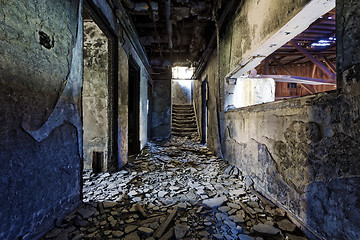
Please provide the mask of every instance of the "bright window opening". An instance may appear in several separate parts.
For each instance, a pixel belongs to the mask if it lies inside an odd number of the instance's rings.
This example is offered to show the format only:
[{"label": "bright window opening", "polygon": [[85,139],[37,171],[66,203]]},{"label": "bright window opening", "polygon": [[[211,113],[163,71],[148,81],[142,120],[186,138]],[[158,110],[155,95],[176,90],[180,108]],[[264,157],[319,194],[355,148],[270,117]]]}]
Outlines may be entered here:
[{"label": "bright window opening", "polygon": [[192,90],[193,80],[191,80],[192,76],[193,76],[194,68],[188,67],[173,67],[172,70],[172,103],[175,104],[192,104]]},{"label": "bright window opening", "polygon": [[194,72],[194,68],[192,67],[173,67],[172,70],[172,79],[175,80],[188,80],[192,79],[193,74]]}]

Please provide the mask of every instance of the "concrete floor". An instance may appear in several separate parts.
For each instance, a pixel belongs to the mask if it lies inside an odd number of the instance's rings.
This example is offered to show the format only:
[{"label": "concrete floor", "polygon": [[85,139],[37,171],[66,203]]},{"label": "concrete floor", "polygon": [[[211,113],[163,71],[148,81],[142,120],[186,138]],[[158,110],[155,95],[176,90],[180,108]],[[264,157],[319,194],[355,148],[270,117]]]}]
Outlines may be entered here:
[{"label": "concrete floor", "polygon": [[90,172],[84,172],[83,204],[64,219],[61,225],[57,226],[41,239],[150,239],[239,239],[243,240],[252,239],[306,239],[303,233],[289,221],[285,213],[270,202],[264,199],[252,190],[251,181],[242,178],[240,171],[215,156],[204,146],[184,138],[174,138],[170,141],[163,143],[151,143],[137,156],[133,156],[128,164],[123,170],[116,173],[108,173],[94,174]]}]

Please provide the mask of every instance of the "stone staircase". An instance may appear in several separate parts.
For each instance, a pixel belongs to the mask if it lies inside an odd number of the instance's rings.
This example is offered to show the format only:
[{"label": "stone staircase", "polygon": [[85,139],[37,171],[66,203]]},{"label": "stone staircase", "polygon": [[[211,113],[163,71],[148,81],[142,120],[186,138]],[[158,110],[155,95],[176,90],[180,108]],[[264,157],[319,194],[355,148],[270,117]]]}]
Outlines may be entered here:
[{"label": "stone staircase", "polygon": [[198,135],[197,130],[197,126],[195,114],[194,110],[193,105],[174,105],[173,103],[172,110],[172,135],[176,136],[187,137],[193,137]]}]

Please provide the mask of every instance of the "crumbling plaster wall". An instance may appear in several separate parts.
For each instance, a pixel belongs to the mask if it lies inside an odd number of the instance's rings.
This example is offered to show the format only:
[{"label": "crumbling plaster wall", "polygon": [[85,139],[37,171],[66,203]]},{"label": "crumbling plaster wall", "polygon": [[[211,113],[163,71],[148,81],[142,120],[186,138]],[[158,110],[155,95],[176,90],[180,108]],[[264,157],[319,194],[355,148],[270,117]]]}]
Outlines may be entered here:
[{"label": "crumbling plaster wall", "polygon": [[[117,128],[118,132],[118,168],[122,167],[127,162],[128,148],[128,71],[128,57],[131,55],[140,68],[140,118],[139,125],[140,147],[142,148],[146,145],[147,139],[147,82],[151,79],[146,59],[141,59],[139,55],[139,49],[136,49],[134,42],[135,41],[132,37],[131,34],[126,31],[122,21],[117,20],[118,15],[114,16],[114,12],[111,8],[106,0],[91,0],[95,7],[101,12],[109,26],[115,34],[119,41],[118,44],[118,62],[119,66],[118,77],[118,118]],[[119,12],[115,11],[117,15],[121,13]],[[123,18],[127,19],[127,17],[121,16]]]},{"label": "crumbling plaster wall", "polygon": [[[360,239],[360,229],[358,224],[360,217],[359,160],[359,124],[360,62],[359,49],[360,29],[355,25],[360,14],[360,3],[356,1],[338,1],[337,3],[337,48],[338,90],[290,100],[259,105],[217,113],[220,117],[221,135],[210,128],[218,126],[215,116],[216,112],[209,111],[209,121],[208,140],[221,138],[223,158],[238,166],[246,177],[253,180],[256,189],[287,209],[289,213],[324,239]],[[211,78],[219,72],[221,80],[238,63],[258,47],[262,41],[259,36],[265,40],[302,8],[307,1],[282,2],[283,7],[271,8],[259,8],[257,4],[266,4],[262,1],[250,1],[245,1],[232,23],[228,27],[221,41],[220,72],[217,67],[215,51],[202,77],[209,75],[210,93],[214,92],[219,96],[224,97],[223,83],[219,84]],[[255,10],[258,21],[265,20],[263,25],[251,23],[248,15]],[[209,106],[215,106],[216,98],[210,95]],[[207,145],[214,150],[218,149],[214,142]],[[268,14],[276,12],[278,16],[273,15]],[[200,96],[195,96],[198,100],[200,102]],[[195,88],[201,88],[198,83]]]},{"label": "crumbling plaster wall", "polygon": [[160,80],[156,81],[153,81],[153,89],[152,96],[153,94],[152,111],[151,137],[157,139],[166,139],[170,137],[171,133],[171,80],[167,81]]},{"label": "crumbling plaster wall", "polygon": [[84,63],[83,86],[82,97],[83,123],[83,149],[84,169],[93,169],[93,152],[101,152],[103,155],[103,170],[107,170],[108,156],[109,130],[108,114],[109,108],[109,72],[108,64],[109,60],[108,39],[94,21],[85,21],[83,26],[84,30],[84,47],[83,51]]},{"label": "crumbling plaster wall", "polygon": [[254,181],[256,188],[280,204],[318,234],[327,239],[356,239],[360,237],[360,229],[357,223],[360,213],[356,203],[360,201],[359,188],[356,184],[360,183],[359,173],[360,163],[357,156],[359,152],[358,144],[360,139],[353,129],[359,129],[357,121],[359,113],[352,113],[350,106],[359,109],[359,96],[348,96],[334,92],[330,92],[306,97],[232,110],[226,113],[226,128],[224,158],[231,163],[239,167],[245,176],[249,177]]},{"label": "crumbling plaster wall", "polygon": [[0,104],[1,108],[0,123],[0,132],[2,136],[0,143],[1,162],[0,167],[1,216],[0,225],[0,239],[35,239],[54,224],[55,219],[59,219],[80,203],[81,157],[81,126],[78,102],[81,92],[82,70],[82,34],[81,1],[77,0],[61,0],[54,2],[42,1],[18,1],[9,0],[0,2],[1,7],[0,12],[1,17],[0,24]]},{"label": "crumbling plaster wall", "polygon": [[128,86],[128,57],[126,52],[122,46],[120,45],[118,49],[119,55],[118,62],[119,66],[118,83],[118,94],[119,98],[118,111],[118,167],[119,169],[127,163],[128,145]]},{"label": "crumbling plaster wall", "polygon": [[[224,101],[225,89],[224,79],[226,75],[245,59],[246,59],[264,43],[268,39],[298,13],[310,0],[276,0],[272,1],[262,0],[246,0],[240,2],[238,7],[232,19],[223,28],[224,33],[221,35],[220,44],[220,57],[217,56],[217,50],[215,49],[205,69],[200,78],[202,80],[205,76],[209,76],[209,122],[208,137],[209,142],[214,142],[208,146],[215,152],[221,154],[221,147],[220,143],[224,137],[225,131]],[[194,101],[200,100],[201,96],[194,96]],[[195,111],[200,113],[200,108]],[[198,83],[197,87],[201,87]]]}]

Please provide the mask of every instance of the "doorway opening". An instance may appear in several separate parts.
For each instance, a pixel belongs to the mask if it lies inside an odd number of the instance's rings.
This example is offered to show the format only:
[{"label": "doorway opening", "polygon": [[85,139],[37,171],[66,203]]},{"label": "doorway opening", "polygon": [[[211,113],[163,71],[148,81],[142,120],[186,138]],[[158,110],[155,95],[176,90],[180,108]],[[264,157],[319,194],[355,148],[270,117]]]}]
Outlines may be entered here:
[{"label": "doorway opening", "polygon": [[83,162],[84,170],[90,170],[95,173],[117,168],[117,146],[116,142],[117,136],[117,100],[118,96],[116,91],[117,87],[116,54],[116,42],[111,32],[102,24],[101,20],[88,4],[84,4],[83,17],[83,76],[82,101],[83,146]]},{"label": "doorway opening", "polygon": [[140,68],[137,64],[135,60],[130,56],[129,61],[129,73],[128,102],[128,152],[129,156],[132,155],[140,153],[140,125],[139,127],[140,117]]},{"label": "doorway opening", "polygon": [[201,142],[202,144],[206,144],[207,134],[207,102],[208,98],[207,81],[207,77],[206,77],[201,86],[201,96],[202,100],[201,105]]},{"label": "doorway opening", "polygon": [[172,104],[175,105],[190,105],[192,104],[193,96],[193,82],[192,77],[194,70],[193,68],[189,67],[173,67],[172,70]]}]

